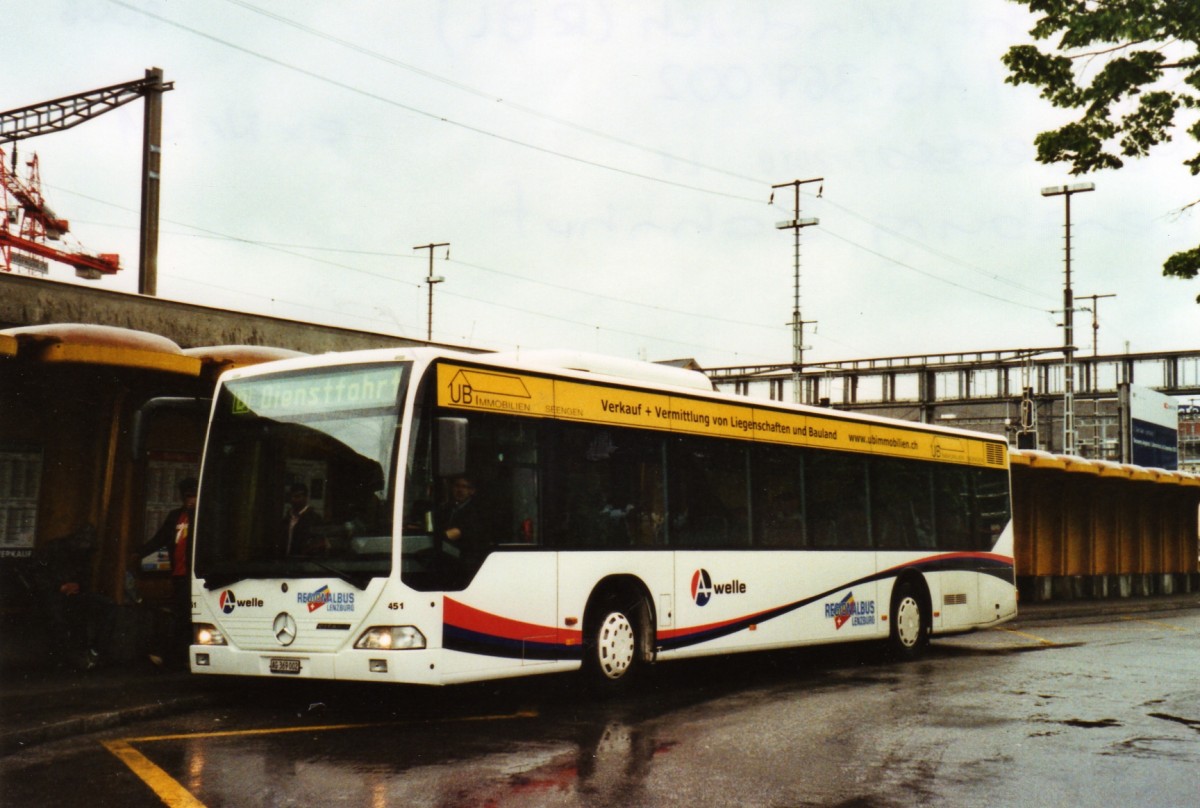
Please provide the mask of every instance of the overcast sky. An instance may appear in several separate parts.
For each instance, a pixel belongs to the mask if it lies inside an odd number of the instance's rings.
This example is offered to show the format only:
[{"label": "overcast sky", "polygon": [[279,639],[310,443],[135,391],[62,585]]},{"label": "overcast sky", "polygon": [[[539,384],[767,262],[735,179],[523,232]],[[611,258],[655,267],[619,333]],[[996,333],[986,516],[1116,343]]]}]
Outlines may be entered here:
[{"label": "overcast sky", "polygon": [[[1028,88],[1005,85],[1001,56],[1032,24],[1023,7],[999,0],[735,2],[305,2],[298,0],[42,0],[5,13],[5,78],[0,108],[7,109],[139,78],[158,66],[175,89],[165,95],[158,295],[165,298],[424,339],[429,255],[414,245],[450,242],[435,252],[434,340],[486,348],[563,347],[648,359],[694,357],[707,367],[791,361],[793,234],[775,227],[793,216],[790,189],[768,204],[773,184],[823,176],[803,189],[801,216],[821,219],[802,233],[801,295],[808,361],[1062,345],[1063,199],[1041,197],[1041,187],[1090,180],[1098,190],[1072,198],[1074,294],[1116,294],[1099,302],[1101,353],[1196,348],[1200,285],[1161,277],[1165,257],[1200,242],[1197,213],[1177,213],[1200,193],[1181,163],[1196,147],[1186,136],[1120,171],[1079,178],[1034,161],[1033,137],[1066,119]],[[73,129],[19,143],[22,159],[37,151],[48,201],[89,251],[121,253],[125,270],[91,285],[135,292],[142,108],[136,102]],[[1091,313],[1076,314],[1077,346],[1092,351]],[[54,269],[51,278],[74,281],[71,269]]]}]

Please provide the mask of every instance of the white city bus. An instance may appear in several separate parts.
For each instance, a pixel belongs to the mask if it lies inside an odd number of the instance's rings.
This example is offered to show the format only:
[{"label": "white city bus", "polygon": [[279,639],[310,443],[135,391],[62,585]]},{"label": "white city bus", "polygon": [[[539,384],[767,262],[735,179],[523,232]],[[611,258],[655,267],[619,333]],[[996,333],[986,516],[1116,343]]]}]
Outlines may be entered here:
[{"label": "white city bus", "polygon": [[[844,641],[886,640],[902,656],[916,655],[932,636],[999,624],[1016,616],[1007,446],[996,436],[719,394],[703,374],[646,363],[553,352],[475,355],[425,349],[397,349],[307,357],[230,371],[217,388],[203,462],[194,546],[192,671],[200,673],[443,684],[582,669],[601,686],[622,684],[654,661]],[[470,525],[459,531],[444,509],[454,486],[473,489]],[[307,489],[309,514],[294,523],[284,509],[298,483]]]}]

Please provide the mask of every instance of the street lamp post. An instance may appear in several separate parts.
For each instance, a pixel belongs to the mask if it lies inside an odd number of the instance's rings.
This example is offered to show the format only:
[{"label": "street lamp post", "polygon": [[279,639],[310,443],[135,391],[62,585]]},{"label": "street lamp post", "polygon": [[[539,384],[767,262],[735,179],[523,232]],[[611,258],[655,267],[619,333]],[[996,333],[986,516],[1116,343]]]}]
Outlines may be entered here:
[{"label": "street lamp post", "polygon": [[1076,193],[1095,191],[1095,184],[1090,182],[1064,186],[1054,186],[1043,188],[1040,193],[1044,196],[1063,196],[1065,201],[1065,272],[1064,295],[1064,402],[1063,425],[1063,455],[1076,455],[1075,438],[1074,405],[1074,352],[1073,319],[1074,305],[1071,278],[1071,196]]}]

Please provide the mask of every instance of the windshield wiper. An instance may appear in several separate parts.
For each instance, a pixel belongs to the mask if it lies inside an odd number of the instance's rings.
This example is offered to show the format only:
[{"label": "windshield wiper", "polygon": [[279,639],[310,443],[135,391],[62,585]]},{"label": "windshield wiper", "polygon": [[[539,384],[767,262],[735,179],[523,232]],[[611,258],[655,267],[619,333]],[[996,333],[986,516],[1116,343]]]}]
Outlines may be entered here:
[{"label": "windshield wiper", "polygon": [[305,559],[306,562],[315,566],[329,573],[350,584],[360,590],[366,590],[371,580],[371,576],[366,574],[356,574],[353,572],[339,569],[326,563],[313,559]]},{"label": "windshield wiper", "polygon": [[[314,566],[361,590],[365,591],[368,587],[372,578],[369,574],[355,572],[339,569],[329,564],[313,559],[304,559],[304,563]],[[246,572],[229,572],[222,574],[213,574],[204,578],[204,588],[209,591],[227,587],[252,577],[262,577],[252,575]],[[294,572],[290,577],[308,577],[298,572]]]},{"label": "windshield wiper", "polygon": [[204,586],[206,590],[212,590],[227,587],[246,579],[248,577],[243,573],[226,573],[222,575],[215,575],[207,576],[204,580]]}]

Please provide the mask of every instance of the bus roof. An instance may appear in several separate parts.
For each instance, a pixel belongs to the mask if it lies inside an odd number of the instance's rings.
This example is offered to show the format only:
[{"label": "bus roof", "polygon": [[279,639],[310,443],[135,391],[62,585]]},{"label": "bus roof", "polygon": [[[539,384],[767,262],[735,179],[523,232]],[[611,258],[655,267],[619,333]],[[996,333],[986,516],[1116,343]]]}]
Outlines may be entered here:
[{"label": "bus roof", "polygon": [[233,369],[286,359],[310,356],[303,352],[287,349],[266,346],[244,345],[222,345],[218,346],[205,346],[186,349],[182,352],[201,361],[203,375],[211,381],[216,379],[221,373]]},{"label": "bus roof", "polygon": [[230,371],[224,378],[240,378],[264,373],[333,366],[349,363],[412,361],[431,364],[440,360],[477,366],[489,366],[533,374],[550,374],[583,382],[638,387],[760,410],[805,413],[823,418],[877,425],[1007,444],[1003,435],[942,425],[900,420],[864,413],[742,396],[715,390],[704,373],[652,363],[571,351],[551,350],[529,350],[475,354],[444,349],[403,347],[332,353],[288,359]]},{"label": "bus roof", "polygon": [[8,329],[2,334],[16,338],[18,358],[51,363],[73,363],[155,370],[191,376],[199,376],[201,362],[186,355],[176,343],[166,337],[136,330],[95,324],[48,324]]},{"label": "bus roof", "polygon": [[672,365],[635,360],[577,351],[554,349],[542,349],[488,354],[484,356],[493,360],[535,369],[567,370],[607,377],[623,382],[636,381],[712,392],[714,388],[710,379],[701,372]]}]

